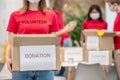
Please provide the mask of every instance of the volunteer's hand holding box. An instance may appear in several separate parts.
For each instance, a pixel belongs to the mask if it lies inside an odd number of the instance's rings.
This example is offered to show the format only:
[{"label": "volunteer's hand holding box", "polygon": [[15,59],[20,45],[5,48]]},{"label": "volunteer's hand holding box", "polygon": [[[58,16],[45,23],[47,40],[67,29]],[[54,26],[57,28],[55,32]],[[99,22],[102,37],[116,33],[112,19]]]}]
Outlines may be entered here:
[{"label": "volunteer's hand holding box", "polygon": [[14,35],[12,39],[12,70],[15,71],[24,71],[41,70],[59,70],[61,66],[60,61],[61,63],[60,58],[60,38],[53,35],[47,34],[49,35],[45,34],[41,34],[43,35]]}]

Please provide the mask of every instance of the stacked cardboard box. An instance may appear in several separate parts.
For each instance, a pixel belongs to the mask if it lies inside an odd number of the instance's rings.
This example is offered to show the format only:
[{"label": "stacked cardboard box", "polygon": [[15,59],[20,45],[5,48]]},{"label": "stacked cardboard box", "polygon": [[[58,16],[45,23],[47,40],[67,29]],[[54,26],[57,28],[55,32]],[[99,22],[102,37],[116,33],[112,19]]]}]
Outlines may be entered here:
[{"label": "stacked cardboard box", "polygon": [[62,62],[69,62],[67,63],[76,62],[83,62],[85,56],[84,56],[83,52],[83,48],[81,47],[63,47],[61,48],[62,50],[61,58]]},{"label": "stacked cardboard box", "polygon": [[87,30],[83,31],[83,33],[85,37],[85,46],[84,50],[85,54],[84,52],[85,56],[85,61],[91,63],[100,63],[102,65],[106,65],[104,66],[111,65],[112,63],[112,57],[113,43],[113,38],[115,34],[114,32],[104,31],[90,30]]}]

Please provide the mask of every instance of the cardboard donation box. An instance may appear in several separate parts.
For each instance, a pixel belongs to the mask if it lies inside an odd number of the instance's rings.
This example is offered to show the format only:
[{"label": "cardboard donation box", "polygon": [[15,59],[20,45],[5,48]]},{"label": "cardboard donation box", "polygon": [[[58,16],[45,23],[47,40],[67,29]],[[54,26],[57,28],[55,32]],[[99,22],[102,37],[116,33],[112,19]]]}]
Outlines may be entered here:
[{"label": "cardboard donation box", "polygon": [[86,54],[85,61],[91,64],[98,63],[100,63],[102,65],[107,66],[112,64],[112,51],[104,50],[106,51],[86,51],[85,56]]},{"label": "cardboard donation box", "polygon": [[47,34],[43,34],[41,35],[14,35],[12,38],[12,70],[15,71],[24,71],[41,70],[59,70],[61,66],[60,61],[60,39],[59,37],[55,37],[54,35]]},{"label": "cardboard donation box", "polygon": [[83,32],[84,36],[85,34],[85,46],[86,44],[85,48],[88,50],[113,50],[113,38],[115,34],[114,32],[105,31],[95,30],[97,31],[93,30],[86,30],[84,31]]},{"label": "cardboard donation box", "polygon": [[83,52],[83,48],[79,47],[63,47],[64,51],[64,53],[62,55],[62,60],[65,62],[71,62],[69,61],[76,62],[82,62],[84,58]]}]

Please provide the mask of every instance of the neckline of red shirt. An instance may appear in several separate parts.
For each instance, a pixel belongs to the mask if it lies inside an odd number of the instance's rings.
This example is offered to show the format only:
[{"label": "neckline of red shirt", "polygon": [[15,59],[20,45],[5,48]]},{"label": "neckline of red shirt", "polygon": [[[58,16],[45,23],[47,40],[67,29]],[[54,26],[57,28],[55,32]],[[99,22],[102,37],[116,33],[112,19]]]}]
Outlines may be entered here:
[{"label": "neckline of red shirt", "polygon": [[29,10],[27,11],[34,12],[39,12],[40,11],[41,13],[41,10]]},{"label": "neckline of red shirt", "polygon": [[98,20],[93,20],[89,19],[91,20],[86,20],[89,21],[100,21]]}]

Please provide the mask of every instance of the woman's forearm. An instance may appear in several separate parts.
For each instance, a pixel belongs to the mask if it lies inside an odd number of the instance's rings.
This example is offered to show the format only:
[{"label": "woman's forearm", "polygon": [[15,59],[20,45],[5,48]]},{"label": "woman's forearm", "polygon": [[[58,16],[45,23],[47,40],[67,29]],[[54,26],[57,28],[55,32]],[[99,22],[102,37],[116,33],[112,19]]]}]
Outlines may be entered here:
[{"label": "woman's forearm", "polygon": [[64,28],[56,32],[56,35],[59,36],[67,32]]}]

